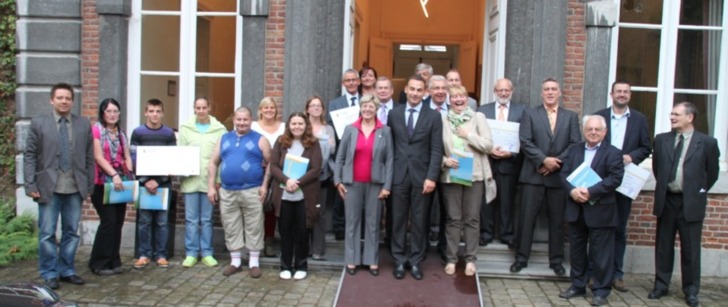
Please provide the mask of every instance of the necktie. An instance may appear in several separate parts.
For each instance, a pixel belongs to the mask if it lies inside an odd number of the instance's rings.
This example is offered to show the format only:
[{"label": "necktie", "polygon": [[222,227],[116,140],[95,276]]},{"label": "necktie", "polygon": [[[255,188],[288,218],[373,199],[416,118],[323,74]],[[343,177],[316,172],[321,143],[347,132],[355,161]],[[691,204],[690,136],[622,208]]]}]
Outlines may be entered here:
[{"label": "necktie", "polygon": [[351,106],[355,106],[356,104],[356,98],[357,100],[356,96],[352,97],[351,98]]},{"label": "necktie", "polygon": [[64,117],[61,117],[59,121],[60,125],[59,131],[60,137],[59,141],[60,153],[60,161],[59,165],[61,170],[65,172],[70,170],[71,166],[70,160],[69,143],[69,137],[67,124],[68,120]]},{"label": "necktie", "polygon": [[407,122],[407,127],[408,133],[410,137],[413,135],[414,129],[414,117],[413,115],[416,110],[411,108],[407,110],[411,113],[409,114]]},{"label": "necktie", "polygon": [[505,121],[505,113],[506,106],[504,105],[499,105],[499,113],[497,117],[497,120],[500,121]]},{"label": "necktie", "polygon": [[379,115],[379,119],[382,124],[386,125],[387,121],[387,107],[385,104],[381,104]]},{"label": "necktie", "polygon": [[668,180],[668,182],[672,182],[676,179],[677,171],[679,164],[684,144],[684,135],[680,134],[678,143],[674,149],[673,158],[673,162],[670,174]]},{"label": "necktie", "polygon": [[553,133],[555,129],[556,119],[556,112],[554,111],[547,111],[548,115],[549,122],[551,131]]}]

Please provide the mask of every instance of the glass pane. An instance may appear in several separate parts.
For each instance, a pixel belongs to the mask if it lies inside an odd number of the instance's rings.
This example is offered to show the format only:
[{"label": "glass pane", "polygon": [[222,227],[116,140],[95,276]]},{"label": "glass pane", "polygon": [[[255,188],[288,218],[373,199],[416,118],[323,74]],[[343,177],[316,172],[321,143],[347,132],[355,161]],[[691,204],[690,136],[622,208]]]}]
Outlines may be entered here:
[{"label": "glass pane", "polygon": [[237,12],[237,1],[233,0],[198,0],[198,11],[217,12]]},{"label": "glass pane", "polygon": [[[216,118],[226,126],[228,130],[232,129],[232,118],[234,111],[234,93],[235,89],[234,84],[234,78],[198,77],[197,76],[195,86],[195,97],[203,96],[208,98],[211,103],[212,107],[210,114]],[[189,108],[192,108],[191,102],[190,104]]]},{"label": "glass pane", "polygon": [[178,78],[175,76],[148,76],[142,75],[140,82],[141,86],[139,99],[140,103],[140,115],[141,113],[140,123],[144,123],[146,121],[144,115],[146,101],[155,98],[161,100],[164,105],[164,116],[162,122],[176,130],[178,129],[178,96]]},{"label": "glass pane", "polygon": [[149,10],[170,11],[180,11],[180,0],[143,0],[142,3],[142,10]]},{"label": "glass pane", "polygon": [[681,4],[680,20],[680,24],[687,25],[721,26],[722,24],[723,0],[683,0]]},{"label": "glass pane", "polygon": [[678,30],[677,54],[675,72],[675,87],[687,89],[709,89],[713,90],[717,89],[718,69],[720,57],[720,37],[721,31]]},{"label": "glass pane", "polygon": [[638,23],[657,24],[662,23],[663,1],[647,0],[622,0],[620,10],[620,22]]},{"label": "glass pane", "polygon": [[196,72],[213,72],[234,73],[236,34],[235,17],[209,16],[197,17],[197,31]]},{"label": "glass pane", "polygon": [[180,16],[160,16],[146,15],[142,17],[142,24],[141,69],[149,71],[179,71],[180,25]]},{"label": "glass pane", "polygon": [[660,41],[661,39],[660,30],[620,28],[619,36],[617,62],[617,80],[625,80],[629,82],[634,86],[639,86],[656,87],[658,76]]},{"label": "glass pane", "polygon": [[629,107],[642,113],[647,117],[648,123],[648,129],[651,142],[654,136],[654,131],[656,114],[656,110],[657,92],[638,92],[633,90],[631,96]]},{"label": "glass pane", "polygon": [[688,101],[694,104],[698,110],[698,114],[693,123],[696,130],[712,136],[715,123],[716,95],[685,94],[675,94],[674,103]]}]

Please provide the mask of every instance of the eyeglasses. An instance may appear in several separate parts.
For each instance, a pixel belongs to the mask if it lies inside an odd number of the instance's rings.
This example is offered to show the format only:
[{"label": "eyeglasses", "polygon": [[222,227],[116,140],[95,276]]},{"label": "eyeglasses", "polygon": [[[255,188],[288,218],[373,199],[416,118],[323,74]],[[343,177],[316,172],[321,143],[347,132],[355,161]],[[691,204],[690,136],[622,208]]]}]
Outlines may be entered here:
[{"label": "eyeglasses", "polygon": [[604,130],[604,128],[585,128],[583,129],[587,132],[600,132]]},{"label": "eyeglasses", "polygon": [[122,113],[118,110],[116,110],[108,109],[104,111],[104,113],[112,115],[118,114]]}]

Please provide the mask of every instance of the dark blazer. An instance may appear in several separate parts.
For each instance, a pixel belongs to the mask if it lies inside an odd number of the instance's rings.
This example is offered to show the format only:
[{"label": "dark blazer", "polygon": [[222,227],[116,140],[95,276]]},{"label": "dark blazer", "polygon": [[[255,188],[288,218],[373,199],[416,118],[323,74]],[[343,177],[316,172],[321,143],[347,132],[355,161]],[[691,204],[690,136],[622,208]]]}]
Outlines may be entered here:
[{"label": "dark blazer", "polygon": [[[340,109],[346,108],[351,106],[351,101],[347,100],[347,96],[345,94],[334,99],[329,102],[326,108],[327,112],[326,113],[326,117],[327,123],[330,123],[333,128],[333,123],[331,119],[330,112],[333,111]],[[358,106],[359,102],[361,95],[357,94],[357,104]]]},{"label": "dark blazer", "polygon": [[[308,167],[306,172],[299,180],[299,185],[304,195],[304,201],[306,208],[306,228],[312,228],[318,217],[320,207],[319,203],[320,185],[318,178],[320,174],[322,165],[322,155],[319,143],[315,141],[315,144],[303,150],[302,157],[309,159]],[[289,178],[283,174],[283,168],[285,156],[288,152],[289,148],[282,148],[280,142],[276,141],[271,152],[270,162],[270,171],[273,179],[271,184],[273,192],[272,198],[276,216],[280,216],[280,210],[283,190],[279,184],[284,184]]]},{"label": "dark blazer", "polygon": [[544,105],[539,105],[525,111],[521,121],[519,133],[521,144],[521,150],[525,157],[521,171],[519,181],[523,183],[538,185],[555,188],[561,187],[561,182],[558,174],[560,169],[546,176],[540,175],[537,171],[542,165],[543,160],[547,157],[555,157],[563,161],[568,147],[580,141],[581,137],[578,120],[578,116],[575,112],[559,107],[557,113],[557,119],[554,133],[552,133]]},{"label": "dark blazer", "polygon": [[[57,183],[59,163],[59,141],[60,137],[54,115],[52,113],[32,118],[24,156],[24,178],[26,195],[32,192],[39,192],[40,196],[39,203],[49,203]],[[91,130],[91,124],[87,118],[71,114],[71,128],[73,143],[73,150],[71,154],[71,167],[80,195],[85,199],[93,189],[95,161],[93,155],[93,138]]]},{"label": "dark blazer", "polygon": [[[685,220],[689,222],[704,220],[708,193],[718,178],[720,153],[716,139],[694,130],[684,158],[682,167],[683,171],[683,184],[682,188]],[[665,206],[669,173],[672,167],[673,160],[680,157],[673,157],[676,135],[674,131],[660,134],[655,137],[652,164],[653,171],[656,181],[653,214],[660,218]]]},{"label": "dark blazer", "polygon": [[[491,167],[494,171],[500,174],[511,175],[518,175],[520,171],[523,159],[523,156],[519,153],[513,153],[512,157],[508,159],[490,159]],[[507,121],[520,123],[523,115],[526,109],[526,106],[522,104],[514,102],[510,102],[510,104]],[[495,110],[495,106],[496,102],[491,102],[478,108],[477,111],[483,113],[487,119],[491,119],[495,120],[497,116]]]},{"label": "dark blazer", "polygon": [[[630,114],[627,120],[627,125],[621,152],[623,155],[626,154],[630,155],[632,162],[637,165],[649,156],[652,151],[649,136],[647,118],[641,113],[631,108],[629,108]],[[611,145],[611,107],[596,112],[593,114],[600,115],[605,118],[608,127],[607,134],[603,142]]]},{"label": "dark blazer", "polygon": [[416,122],[414,132],[411,138],[408,133],[405,118],[407,104],[397,106],[389,112],[387,122],[392,131],[394,148],[394,164],[397,168],[393,175],[393,184],[401,184],[404,180],[405,174],[409,173],[412,186],[421,187],[426,179],[437,182],[440,174],[443,149],[442,124],[442,119],[439,113],[431,109],[426,104],[422,106],[420,113]]},{"label": "dark blazer", "polygon": [[[393,147],[391,131],[390,127],[384,126],[374,130],[374,135],[369,137],[375,137],[373,148],[371,171],[371,182],[383,185],[383,188],[391,191],[393,167]],[[334,169],[334,181],[335,187],[338,183],[353,184],[353,174],[355,150],[359,134],[359,130],[352,125],[348,125],[345,129],[336,158],[336,165]]]},{"label": "dark blazer", "polygon": [[[595,200],[594,204],[587,204],[577,203],[568,195],[565,210],[565,221],[570,222],[576,222],[579,217],[580,208],[583,208],[585,224],[589,227],[616,227],[618,223],[618,215],[616,203],[616,190],[621,183],[624,173],[624,166],[621,151],[603,140],[591,163],[591,167],[602,179],[600,183],[588,188],[590,201]],[[566,156],[563,160],[562,170],[560,175],[566,194],[575,188],[565,179],[584,162],[585,142],[580,142],[568,149]]]}]

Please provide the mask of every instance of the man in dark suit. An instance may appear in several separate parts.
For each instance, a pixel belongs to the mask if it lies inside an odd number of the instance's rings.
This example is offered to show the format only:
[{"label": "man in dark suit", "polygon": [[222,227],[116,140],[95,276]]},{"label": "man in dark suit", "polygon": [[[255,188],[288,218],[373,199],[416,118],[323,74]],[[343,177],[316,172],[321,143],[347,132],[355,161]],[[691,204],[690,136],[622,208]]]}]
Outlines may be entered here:
[{"label": "man in dark suit", "polygon": [[716,139],[695,130],[693,124],[698,114],[695,105],[689,102],[680,102],[673,107],[670,117],[672,131],[657,135],[654,140],[653,171],[656,180],[653,213],[657,218],[655,253],[656,274],[654,288],[648,296],[649,299],[658,299],[667,295],[673,270],[675,238],[676,231],[680,233],[682,284],[682,288],[687,304],[691,306],[697,306],[701,272],[701,242],[703,222],[706,210],[708,193],[718,178],[720,153]]},{"label": "man in dark suit", "polygon": [[[641,113],[629,107],[631,92],[630,84],[623,81],[617,81],[612,84],[612,89],[610,95],[613,101],[612,106],[594,113],[606,119],[608,129],[604,142],[622,150],[623,160],[624,165],[632,163],[639,165],[652,151],[649,139],[649,135],[646,117]],[[613,288],[618,291],[624,292],[628,290],[623,281],[623,272],[624,256],[626,248],[626,234],[627,222],[631,211],[632,199],[618,192],[616,198],[617,209],[619,216],[619,223],[616,229],[615,240],[615,262]]]},{"label": "man in dark suit", "polygon": [[[391,243],[391,251],[396,263],[394,273],[395,278],[402,279],[405,273],[405,265],[410,264],[412,276],[419,281],[424,277],[419,265],[425,254],[427,209],[431,203],[430,195],[434,190],[440,173],[443,153],[442,134],[442,120],[439,114],[422,103],[422,97],[425,91],[425,82],[423,78],[415,75],[409,78],[405,90],[407,94],[407,104],[398,106],[389,113],[387,122],[392,131],[394,148],[394,164],[397,168],[393,175],[392,201],[393,217],[393,227]],[[409,249],[406,241],[408,220],[410,225]]]},{"label": "man in dark suit", "polygon": [[[64,82],[53,86],[50,93],[50,103],[53,108],[53,113],[32,118],[24,158],[24,177],[26,194],[38,203],[39,244],[38,258],[40,274],[47,286],[53,289],[59,288],[59,280],[78,285],[84,284],[84,280],[75,273],[75,255],[80,239],[78,230],[81,214],[81,206],[84,199],[89,196],[94,184],[94,174],[93,139],[89,120],[71,113],[74,97],[73,88]],[[56,241],[56,231],[59,214],[62,222],[62,236],[59,245]]]},{"label": "man in dark suit", "polygon": [[[489,204],[483,203],[481,208],[480,239],[480,246],[486,246],[496,237],[495,228],[496,220],[498,221],[499,229],[498,236],[502,243],[513,249],[515,236],[513,226],[513,217],[518,180],[522,162],[522,156],[517,152],[512,153],[496,145],[490,155],[490,161],[497,187],[497,197]],[[494,85],[494,92],[496,96],[496,101],[479,107],[478,111],[484,114],[487,119],[520,123],[523,114],[526,108],[523,104],[516,103],[511,101],[513,86],[510,79],[498,79]]]},{"label": "man in dark suit", "polygon": [[559,176],[562,160],[569,146],[580,141],[580,135],[578,121],[578,116],[575,112],[559,107],[559,98],[561,94],[559,84],[555,79],[549,78],[543,81],[541,95],[543,103],[526,111],[521,120],[519,133],[524,161],[520,176],[522,198],[516,256],[515,261],[510,268],[510,272],[518,272],[527,265],[531,250],[534,228],[539,211],[545,201],[549,224],[549,259],[550,267],[560,277],[566,273],[562,263],[564,258],[563,225],[563,217],[565,202],[565,194]]},{"label": "man in dark suit", "polygon": [[[358,71],[350,68],[345,71],[342,76],[342,84],[345,89],[345,94],[329,102],[328,105],[326,114],[328,123],[332,123],[330,112],[341,109],[353,106],[358,106],[358,103],[361,97],[358,92],[358,88],[360,84],[360,77]],[[337,193],[333,193],[337,195],[334,196],[333,215],[333,229],[336,240],[344,240],[345,224],[345,207],[343,201]],[[338,136],[337,138],[337,145],[338,143]]]},{"label": "man in dark suit", "polygon": [[[604,141],[607,130],[606,120],[600,115],[585,116],[583,133],[586,140],[569,148],[563,162],[562,170],[560,175],[562,183],[568,193],[565,212],[565,218],[569,225],[571,277],[571,286],[558,296],[568,299],[586,295],[589,262],[593,264],[592,306],[599,306],[607,303],[606,298],[610,293],[614,270],[614,253],[615,229],[618,224],[618,217],[616,201],[616,190],[621,183],[624,172],[624,166],[620,150]],[[583,163],[601,177],[601,181],[591,186],[576,186],[566,179]]]}]

